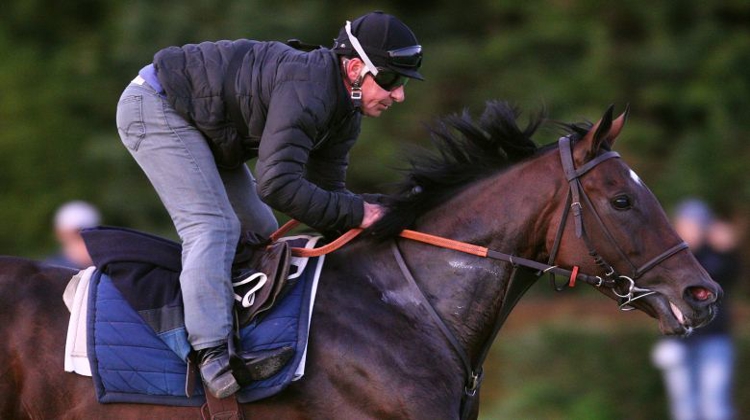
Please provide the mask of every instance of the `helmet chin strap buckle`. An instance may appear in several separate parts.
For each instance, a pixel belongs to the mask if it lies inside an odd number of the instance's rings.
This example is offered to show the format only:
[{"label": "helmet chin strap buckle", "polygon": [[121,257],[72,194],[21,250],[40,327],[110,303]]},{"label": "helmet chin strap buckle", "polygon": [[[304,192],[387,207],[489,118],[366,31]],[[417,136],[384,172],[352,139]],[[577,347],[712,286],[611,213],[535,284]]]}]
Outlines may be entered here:
[{"label": "helmet chin strap buckle", "polygon": [[362,101],[361,78],[352,83],[350,97],[352,101],[355,108],[361,111]]}]

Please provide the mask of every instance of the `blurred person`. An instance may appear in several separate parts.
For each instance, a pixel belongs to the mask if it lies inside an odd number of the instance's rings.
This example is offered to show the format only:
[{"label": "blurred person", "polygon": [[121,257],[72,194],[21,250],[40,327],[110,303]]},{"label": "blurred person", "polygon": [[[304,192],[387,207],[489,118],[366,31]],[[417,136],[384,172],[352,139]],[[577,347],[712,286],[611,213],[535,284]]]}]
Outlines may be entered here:
[{"label": "blurred person", "polygon": [[668,396],[672,418],[676,420],[726,420],[736,418],[732,398],[732,387],[735,352],[730,333],[730,308],[726,299],[738,278],[739,263],[735,250],[737,239],[729,223],[716,220],[707,205],[699,200],[691,199],[683,202],[677,207],[674,223],[676,231],[686,242],[697,259],[710,275],[727,291],[715,319],[686,338],[665,338],[659,341],[653,349],[652,358],[654,363],[662,372]]},{"label": "blurred person", "polygon": [[[266,238],[278,227],[270,206],[323,232],[340,232],[356,227],[367,228],[383,215],[386,209],[346,190],[345,183],[349,152],[359,134],[362,116],[377,117],[392,106],[405,100],[405,84],[411,79],[424,79],[419,72],[423,53],[414,33],[396,17],[380,12],[371,12],[343,25],[331,49],[251,40],[207,42],[163,49],[155,54],[153,63],[146,65],[124,91],[117,105],[117,128],[123,143],[148,177],[172,219],[183,245],[181,281],[188,338],[197,355],[199,370],[209,392],[222,399],[240,389],[228,368],[227,341],[231,338],[233,301],[231,267],[240,235],[250,231],[255,237]],[[257,157],[256,180],[244,162]]]},{"label": "blurred person", "polygon": [[59,253],[45,260],[46,263],[79,269],[90,267],[93,263],[80,233],[82,229],[95,227],[101,225],[101,216],[99,210],[91,204],[84,201],[71,201],[59,207],[54,216],[54,230],[56,239],[60,247]]},{"label": "blurred person", "polygon": [[740,238],[736,233],[735,227],[729,222],[722,220],[715,220],[708,229],[707,240],[713,249],[722,254],[730,254],[735,258],[739,258],[735,256],[739,243]]}]

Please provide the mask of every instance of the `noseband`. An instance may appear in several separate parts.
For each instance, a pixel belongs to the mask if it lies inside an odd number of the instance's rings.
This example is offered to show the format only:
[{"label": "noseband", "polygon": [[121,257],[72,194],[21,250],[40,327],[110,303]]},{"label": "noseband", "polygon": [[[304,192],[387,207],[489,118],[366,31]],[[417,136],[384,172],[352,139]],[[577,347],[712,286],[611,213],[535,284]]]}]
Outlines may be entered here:
[{"label": "noseband", "polygon": [[[592,284],[597,287],[605,286],[612,289],[613,293],[620,298],[619,309],[626,311],[634,309],[632,302],[656,293],[649,289],[638,287],[634,282],[639,278],[662,262],[688,247],[685,242],[681,242],[658,255],[639,267],[632,262],[622,250],[597,212],[592,202],[586,193],[581,182],[581,177],[603,162],[620,156],[617,152],[609,151],[597,156],[579,168],[575,168],[573,153],[573,147],[570,136],[559,139],[559,148],[562,166],[569,185],[567,200],[547,265],[554,267],[554,261],[559,251],[564,230],[568,217],[572,212],[574,220],[576,237],[582,239],[595,263],[604,270],[604,276],[593,276],[598,280]],[[584,206],[589,210],[609,242],[619,255],[630,267],[630,275],[622,275],[599,254],[588,235],[583,222],[583,214]],[[565,286],[559,286],[556,281],[554,271],[544,270],[549,271],[551,283],[556,291],[561,291]]]}]

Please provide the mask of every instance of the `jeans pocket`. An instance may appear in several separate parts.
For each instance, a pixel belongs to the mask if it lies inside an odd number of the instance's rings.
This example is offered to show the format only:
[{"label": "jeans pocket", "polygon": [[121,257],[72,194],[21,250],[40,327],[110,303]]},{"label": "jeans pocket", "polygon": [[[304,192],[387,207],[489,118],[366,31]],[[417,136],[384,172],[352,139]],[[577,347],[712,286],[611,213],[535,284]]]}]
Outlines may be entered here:
[{"label": "jeans pocket", "polygon": [[133,151],[137,151],[140,144],[146,134],[146,129],[142,114],[143,106],[143,97],[140,95],[128,95],[121,98],[118,104],[117,109],[116,120],[118,132],[123,143],[127,147]]}]

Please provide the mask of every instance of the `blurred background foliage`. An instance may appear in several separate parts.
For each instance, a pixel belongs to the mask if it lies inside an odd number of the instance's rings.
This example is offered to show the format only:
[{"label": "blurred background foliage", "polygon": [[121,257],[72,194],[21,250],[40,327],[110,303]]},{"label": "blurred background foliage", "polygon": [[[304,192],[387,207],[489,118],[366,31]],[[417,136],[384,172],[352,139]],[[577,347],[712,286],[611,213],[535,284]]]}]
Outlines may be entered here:
[{"label": "blurred background foliage", "polygon": [[[425,49],[424,73],[428,81],[409,84],[406,101],[380,118],[365,121],[361,138],[353,153],[348,185],[357,192],[384,191],[384,186],[398,178],[406,144],[427,144],[425,125],[440,115],[468,108],[478,114],[487,99],[502,98],[518,104],[530,114],[544,107],[552,119],[563,121],[596,120],[610,102],[620,111],[629,103],[633,113],[617,147],[668,208],[684,195],[702,196],[727,216],[741,219],[750,213],[750,181],[745,165],[750,159],[750,71],[750,3],[744,0],[682,1],[627,0],[605,4],[598,0],[512,1],[388,1],[372,2],[267,0],[97,1],[8,0],[0,17],[0,136],[0,253],[39,257],[53,249],[50,220],[56,206],[69,199],[86,199],[101,207],[107,223],[143,229],[175,238],[169,220],[146,180],[119,141],[114,124],[115,105],[122,89],[159,48],[207,40],[242,38],[284,40],[294,37],[328,46],[345,20],[377,8],[398,15],[414,29]],[[537,134],[539,144],[557,139],[554,127]]]},{"label": "blurred background foliage", "polygon": [[[55,249],[50,220],[57,206],[71,199],[85,199],[101,207],[107,224],[127,226],[176,239],[168,217],[146,179],[119,140],[115,126],[115,107],[122,89],[161,47],[211,40],[245,38],[282,41],[293,38],[329,46],[344,21],[378,8],[399,16],[414,29],[425,50],[424,83],[414,82],[407,87],[407,100],[378,119],[365,119],[360,140],[353,151],[348,186],[358,192],[384,191],[398,176],[410,145],[428,145],[425,125],[438,116],[468,109],[478,114],[487,99],[502,98],[518,104],[528,115],[545,108],[553,121],[597,120],[610,102],[621,112],[629,102],[632,116],[616,147],[668,208],[687,195],[702,197],[741,228],[747,228],[750,208],[750,81],[750,2],[743,0],[622,0],[614,3],[597,0],[464,0],[355,2],[339,0],[308,1],[282,0],[130,0],[126,2],[85,0],[5,0],[0,19],[0,204],[0,253],[41,258]],[[504,396],[500,406],[485,398],[484,418],[665,418],[664,400],[656,372],[645,369],[650,337],[655,337],[652,319],[646,332],[626,330],[613,339],[607,332],[552,327],[500,339],[493,357],[503,361],[485,395]],[[592,365],[573,365],[568,357],[604,353],[613,348],[631,363],[611,363],[613,357],[588,360]],[[542,144],[556,140],[558,133],[552,124],[537,134],[536,141]],[[631,403],[622,410],[616,403],[613,388]],[[603,377],[608,369],[620,373]]]},{"label": "blurred background foliage", "polygon": [[[595,292],[546,296],[541,294],[548,286],[540,280],[530,291],[532,295],[521,301],[498,336],[485,366],[485,381],[482,388],[480,420],[517,419],[571,420],[664,420],[670,418],[661,373],[652,365],[651,352],[659,337],[655,321],[641,312],[618,313],[614,304]],[[742,327],[750,317],[749,308],[745,305],[734,314],[744,322],[735,324],[733,340],[737,350],[737,356],[733,391],[737,420],[750,417],[750,399],[743,398],[750,393],[750,377],[743,375],[750,365],[750,331]]]}]

